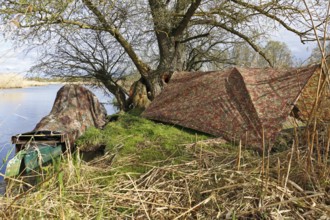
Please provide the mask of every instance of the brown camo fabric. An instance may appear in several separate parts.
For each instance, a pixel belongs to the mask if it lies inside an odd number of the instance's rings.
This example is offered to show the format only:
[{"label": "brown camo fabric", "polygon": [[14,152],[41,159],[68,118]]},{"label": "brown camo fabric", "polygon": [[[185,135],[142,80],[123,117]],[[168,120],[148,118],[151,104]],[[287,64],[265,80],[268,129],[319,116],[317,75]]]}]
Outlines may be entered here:
[{"label": "brown camo fabric", "polygon": [[[319,69],[313,75],[300,95],[296,105],[297,105],[300,111],[300,117],[304,120],[315,117],[318,121],[328,123],[330,122],[330,91],[328,85],[325,80],[324,73],[323,75]],[[321,98],[318,99],[318,108],[313,109],[314,104],[316,100],[317,94],[317,89],[320,81],[321,82],[326,84],[320,86],[321,90],[320,95]]]},{"label": "brown camo fabric", "polygon": [[178,125],[210,134],[218,137],[222,137],[230,141],[236,141],[241,140],[245,143],[260,149],[262,145],[263,135],[266,143],[271,143],[281,129],[283,124],[290,114],[300,95],[303,89],[313,74],[319,70],[319,65],[309,67],[284,71],[272,69],[264,69],[252,68],[248,69],[240,68],[235,68],[227,70],[223,72],[176,72],[161,94],[153,101],[143,114],[145,118]]},{"label": "brown camo fabric", "polygon": [[106,110],[103,105],[99,102],[97,98],[91,91],[84,87],[79,85],[64,85],[58,92],[52,109],[49,115],[46,116],[38,123],[33,131],[39,131],[43,130],[58,131],[68,135],[69,142],[72,146],[75,140],[85,132],[87,128],[93,126],[97,128],[101,128],[105,125],[106,121]]}]

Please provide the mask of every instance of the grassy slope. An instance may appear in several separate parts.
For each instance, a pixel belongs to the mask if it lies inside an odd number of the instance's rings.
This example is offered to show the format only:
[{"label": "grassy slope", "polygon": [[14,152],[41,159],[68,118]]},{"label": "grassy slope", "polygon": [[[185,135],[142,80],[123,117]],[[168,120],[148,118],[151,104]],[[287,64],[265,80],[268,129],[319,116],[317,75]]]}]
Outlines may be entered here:
[{"label": "grassy slope", "polygon": [[165,219],[209,219],[214,218],[223,219],[227,218],[274,219],[286,218],[297,219],[314,219],[330,217],[329,169],[318,162],[317,173],[307,172],[305,164],[305,154],[301,150],[299,159],[291,149],[263,158],[259,157],[252,151],[225,144],[220,140],[199,141],[209,137],[129,115],[121,115],[118,121],[109,123],[103,131],[91,129],[78,141],[79,146],[105,144],[108,153],[104,156],[87,163],[69,155],[53,166],[47,166],[41,170],[47,174],[40,176],[40,184],[24,193],[21,189],[29,186],[11,179],[6,197],[0,199],[0,218],[5,219],[33,218],[84,219]]},{"label": "grassy slope", "polygon": [[127,114],[124,115],[120,115],[118,121],[109,123],[102,131],[94,128],[89,129],[77,142],[78,147],[85,148],[96,145],[106,145],[106,150],[118,154],[116,155],[122,158],[132,158],[129,156],[135,156],[129,163],[125,162],[124,170],[134,172],[145,172],[147,167],[142,164],[151,163],[155,165],[160,165],[165,163],[174,163],[184,159],[187,155],[183,145],[210,138],[208,136],[185,129],[153,122],[143,118]]}]

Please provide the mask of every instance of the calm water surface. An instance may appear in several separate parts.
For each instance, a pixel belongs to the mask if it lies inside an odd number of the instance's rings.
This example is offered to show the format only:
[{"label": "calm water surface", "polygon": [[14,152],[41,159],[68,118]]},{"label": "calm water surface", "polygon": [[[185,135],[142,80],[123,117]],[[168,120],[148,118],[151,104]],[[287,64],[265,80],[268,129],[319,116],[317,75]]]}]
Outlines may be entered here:
[{"label": "calm water surface", "polygon": [[[31,131],[40,120],[44,116],[48,115],[53,105],[57,92],[63,85],[48,85],[50,86],[35,87],[19,89],[0,89],[0,172],[4,175],[6,167],[6,159],[11,159],[14,155],[14,146],[10,143],[11,136],[20,133]],[[105,95],[103,91],[95,89],[91,89],[102,103],[108,103],[111,99],[109,96]],[[0,175],[0,196],[4,191],[4,184],[3,177]],[[104,104],[109,114],[111,114],[115,112],[114,108],[110,105]]]}]

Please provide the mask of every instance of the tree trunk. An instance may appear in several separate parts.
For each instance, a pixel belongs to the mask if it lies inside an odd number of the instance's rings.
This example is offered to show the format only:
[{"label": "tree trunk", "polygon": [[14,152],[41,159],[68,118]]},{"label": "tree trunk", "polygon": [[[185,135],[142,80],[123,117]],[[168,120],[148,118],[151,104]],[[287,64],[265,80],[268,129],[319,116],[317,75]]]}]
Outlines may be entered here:
[{"label": "tree trunk", "polygon": [[148,97],[147,88],[147,87],[144,80],[141,77],[141,79],[133,83],[130,89],[129,96],[129,102],[132,103],[130,107],[132,108],[136,108],[144,110],[144,109],[148,107],[151,102]]},{"label": "tree trunk", "polygon": [[183,58],[185,52],[184,48],[175,37],[170,37],[165,34],[158,34],[158,38],[160,53],[160,59],[159,64],[155,70],[149,72],[148,76],[144,79],[148,94],[148,98],[152,101],[157,95],[159,95],[163,88],[169,81],[175,71],[182,71],[183,67],[183,61],[182,56]]},{"label": "tree trunk", "polygon": [[110,93],[114,95],[116,99],[118,104],[118,108],[122,111],[127,111],[130,109],[131,101],[127,95],[127,93],[123,87],[115,82],[116,81],[109,80],[104,72],[100,72],[100,73],[96,75],[96,77],[104,86]]},{"label": "tree trunk", "polygon": [[127,97],[125,92],[121,89],[117,88],[117,91],[113,94],[115,94],[115,97],[117,101],[119,109],[126,112],[130,109],[131,102]]},{"label": "tree trunk", "polygon": [[154,71],[146,81],[147,82],[146,85],[148,97],[148,99],[152,101],[158,95],[159,95],[162,90],[164,86],[163,76],[167,73],[164,72],[160,73],[156,70],[157,71]]}]

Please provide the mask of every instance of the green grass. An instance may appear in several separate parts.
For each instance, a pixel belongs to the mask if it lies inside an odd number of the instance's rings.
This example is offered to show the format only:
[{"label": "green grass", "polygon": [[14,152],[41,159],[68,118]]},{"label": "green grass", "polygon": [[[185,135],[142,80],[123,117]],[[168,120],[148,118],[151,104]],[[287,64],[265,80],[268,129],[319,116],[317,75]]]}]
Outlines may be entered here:
[{"label": "green grass", "polygon": [[152,163],[155,165],[159,165],[164,164],[164,160],[168,163],[175,163],[184,160],[187,156],[184,149],[184,144],[191,143],[209,138],[209,136],[185,129],[177,127],[154,122],[140,117],[129,114],[123,114],[119,116],[117,121],[109,123],[102,131],[95,128],[89,128],[86,132],[77,142],[78,147],[85,149],[89,146],[106,145],[106,150],[117,154],[119,158],[122,157],[132,156],[130,163],[122,167],[123,170],[141,173],[145,171],[146,166],[143,164]]}]

